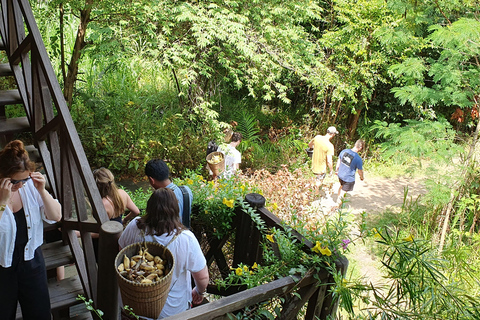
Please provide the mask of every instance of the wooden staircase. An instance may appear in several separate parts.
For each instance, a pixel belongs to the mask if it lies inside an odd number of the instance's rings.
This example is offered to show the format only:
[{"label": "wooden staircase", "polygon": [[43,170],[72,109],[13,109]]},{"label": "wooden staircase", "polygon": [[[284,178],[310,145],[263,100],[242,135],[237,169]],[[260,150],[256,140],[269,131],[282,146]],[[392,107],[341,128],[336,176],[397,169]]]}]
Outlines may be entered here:
[{"label": "wooden staircase", "polygon": [[[54,71],[50,62],[28,0],[0,0],[0,148],[13,139],[21,139],[27,145],[32,158],[41,163],[41,170],[46,176],[52,194],[62,205],[62,220],[54,229],[60,225],[64,238],[42,246],[48,270],[53,270],[57,267],[75,263],[77,276],[60,281],[49,281],[52,312],[54,319],[68,318],[68,308],[80,302],[76,300],[79,293],[92,300],[97,308],[98,269],[94,254],[91,236],[92,232],[100,232],[102,224],[109,220],[104,208],[89,165]],[[118,246],[112,246],[113,242],[104,242],[111,243],[111,250],[118,252]],[[21,319],[21,314],[17,313],[17,319]]]}]

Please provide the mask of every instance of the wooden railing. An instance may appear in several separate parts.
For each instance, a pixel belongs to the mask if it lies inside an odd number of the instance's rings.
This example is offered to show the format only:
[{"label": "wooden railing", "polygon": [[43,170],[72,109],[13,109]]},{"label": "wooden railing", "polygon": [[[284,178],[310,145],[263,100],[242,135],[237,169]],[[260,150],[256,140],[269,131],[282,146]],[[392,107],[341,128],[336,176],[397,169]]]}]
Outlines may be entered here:
[{"label": "wooden railing", "polygon": [[[303,309],[305,313],[304,319],[326,319],[330,316],[335,318],[338,303],[333,301],[330,291],[334,284],[333,276],[325,269],[316,274],[311,271],[301,278],[297,276],[289,276],[251,289],[239,288],[229,288],[220,291],[215,285],[208,285],[207,293],[223,296],[219,299],[184,312],[175,316],[168,317],[169,320],[179,319],[228,319],[228,314],[235,313],[250,307],[282,297],[283,301],[277,319],[298,319],[299,312]],[[230,273],[231,267],[235,267],[240,263],[248,265],[262,261],[262,236],[255,223],[248,214],[247,215],[240,206],[234,210],[236,215],[232,231],[222,239],[210,237],[209,249],[206,253],[207,262],[210,267],[214,260],[223,278]],[[245,197],[245,202],[254,207],[257,213],[269,228],[275,228],[284,230],[284,226],[279,219],[264,207],[265,199],[260,194],[250,194]],[[304,250],[311,255],[313,244],[292,228],[288,231],[297,238],[299,242],[304,244]],[[224,253],[223,247],[230,239],[235,239],[234,251],[231,264],[228,263]],[[337,269],[345,274],[348,266],[348,259],[340,258],[336,263]],[[192,216],[192,227],[198,238],[202,238],[201,234],[210,232],[206,230],[195,230],[195,216]]]},{"label": "wooden railing", "polygon": [[0,33],[25,111],[35,144],[41,156],[47,178],[53,194],[62,203],[62,215],[61,228],[65,235],[71,248],[86,297],[97,301],[97,269],[91,237],[91,232],[99,232],[101,225],[109,220],[103,205],[84,151],[41,37],[28,0],[0,0],[1,8]]}]

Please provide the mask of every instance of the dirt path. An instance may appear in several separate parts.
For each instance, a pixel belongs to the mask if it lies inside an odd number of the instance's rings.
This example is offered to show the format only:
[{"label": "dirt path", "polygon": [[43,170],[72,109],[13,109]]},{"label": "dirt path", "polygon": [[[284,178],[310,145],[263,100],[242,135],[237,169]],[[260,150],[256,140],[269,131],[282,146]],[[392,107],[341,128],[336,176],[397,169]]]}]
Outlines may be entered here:
[{"label": "dirt path", "polygon": [[[403,178],[368,177],[367,172],[365,181],[357,181],[346,206],[350,211],[358,217],[364,210],[368,214],[379,214],[383,212],[387,209],[396,210],[402,206],[405,188],[408,188],[408,197],[416,198],[419,195],[425,193],[425,189],[421,179]],[[360,241],[356,241],[355,245],[348,257],[351,267],[358,269],[357,272],[364,277],[365,282],[374,284],[374,285],[382,283],[381,273],[379,270],[381,264],[374,256],[370,254],[370,250]],[[353,240],[357,237],[359,230],[354,230],[352,236]],[[338,184],[334,184],[334,190],[338,190]]]},{"label": "dirt path", "polygon": [[[415,198],[419,195],[425,193],[425,189],[421,179],[417,178],[395,178],[369,177],[366,173],[366,179],[363,181],[358,180],[355,185],[354,189],[351,193],[350,201],[347,206],[356,214],[365,211],[372,214],[382,212],[391,207],[399,207],[402,205],[404,193],[404,189],[408,187],[408,196]],[[338,184],[334,188],[338,189]]]}]

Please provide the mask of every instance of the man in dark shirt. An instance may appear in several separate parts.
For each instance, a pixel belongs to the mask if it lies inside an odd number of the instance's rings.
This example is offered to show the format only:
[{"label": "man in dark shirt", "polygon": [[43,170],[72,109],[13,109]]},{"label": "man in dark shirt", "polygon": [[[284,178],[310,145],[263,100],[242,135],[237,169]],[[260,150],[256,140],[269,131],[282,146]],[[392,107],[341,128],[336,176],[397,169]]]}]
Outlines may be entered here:
[{"label": "man in dark shirt", "polygon": [[353,148],[351,149],[345,149],[340,153],[337,164],[336,169],[336,173],[339,179],[340,185],[338,192],[337,204],[340,206],[346,193],[353,190],[355,182],[355,174],[357,169],[361,180],[364,181],[363,168],[363,162],[361,158],[357,153],[364,149],[365,143],[363,140],[357,140]]}]

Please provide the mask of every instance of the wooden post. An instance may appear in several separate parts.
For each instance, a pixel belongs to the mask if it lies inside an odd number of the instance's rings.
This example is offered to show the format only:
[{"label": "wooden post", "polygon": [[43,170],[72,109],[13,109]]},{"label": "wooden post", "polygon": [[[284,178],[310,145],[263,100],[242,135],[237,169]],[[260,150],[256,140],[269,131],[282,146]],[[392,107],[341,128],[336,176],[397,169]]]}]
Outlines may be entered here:
[{"label": "wooden post", "polygon": [[116,221],[108,221],[102,224],[99,236],[98,261],[98,274],[97,299],[96,308],[104,312],[103,319],[119,319],[120,312],[119,303],[118,287],[114,265],[114,261],[119,251],[118,239],[123,231],[123,227],[122,224]]},{"label": "wooden post", "polygon": [[[333,277],[331,273],[323,283],[327,285],[320,285],[318,288],[316,293],[309,299],[305,319],[318,319],[323,320],[330,319],[331,317],[335,318],[339,303],[338,298],[334,299],[330,290],[334,285],[333,283],[334,281]],[[349,262],[345,257],[340,257],[340,259],[335,262],[337,270],[341,271],[345,277],[347,270]]]},{"label": "wooden post", "polygon": [[[260,245],[261,235],[256,225],[248,215],[241,211],[241,210],[238,206],[236,209],[237,216],[236,217],[236,234],[234,251],[233,264],[234,267],[241,263],[252,265],[256,262],[260,263],[262,258],[263,251]],[[255,193],[250,193],[245,196],[245,201],[251,205],[256,210],[264,207],[266,200],[262,195]]]}]

